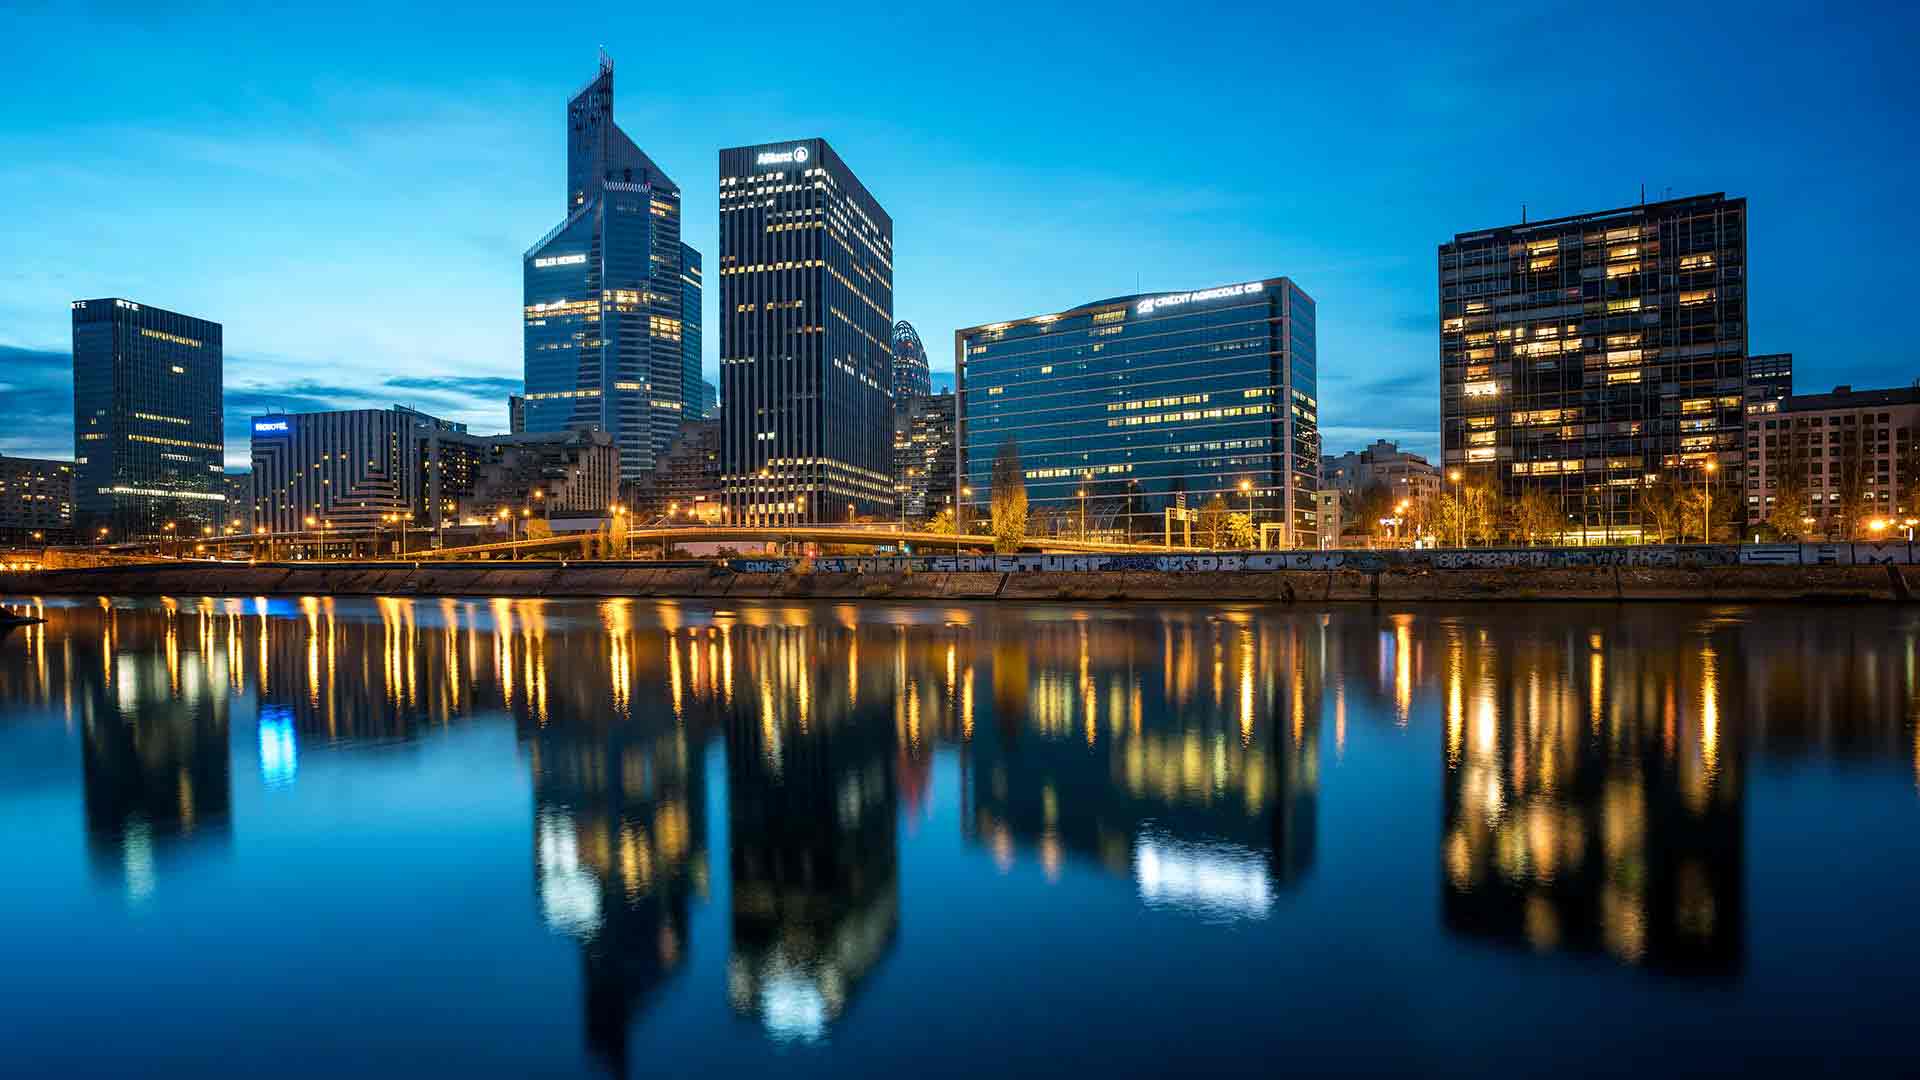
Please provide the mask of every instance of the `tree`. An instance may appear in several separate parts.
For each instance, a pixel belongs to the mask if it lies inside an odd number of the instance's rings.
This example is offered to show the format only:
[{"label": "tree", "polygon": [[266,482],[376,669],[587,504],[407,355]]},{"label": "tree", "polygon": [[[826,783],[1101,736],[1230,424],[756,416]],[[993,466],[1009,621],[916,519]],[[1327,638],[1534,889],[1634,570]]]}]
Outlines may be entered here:
[{"label": "tree", "polygon": [[1643,538],[1652,543],[1673,543],[1681,540],[1686,509],[1683,503],[1679,486],[1671,478],[1663,477],[1653,481],[1642,481],[1637,490],[1637,507],[1640,515]]},{"label": "tree", "polygon": [[1839,458],[1835,464],[1832,482],[1838,497],[1838,530],[1842,539],[1853,540],[1863,520],[1876,505],[1870,495],[1872,482],[1872,459],[1858,429],[1849,429],[1842,436]]},{"label": "tree", "polygon": [[1442,495],[1438,504],[1438,519],[1441,545],[1490,541],[1497,535],[1500,515],[1498,497],[1489,484],[1457,484],[1452,492]]},{"label": "tree", "polygon": [[941,510],[928,520],[925,527],[928,532],[943,534],[952,534],[956,532],[955,521],[955,514],[953,508],[946,508]]},{"label": "tree", "polygon": [[1195,526],[1195,534],[1201,546],[1211,550],[1218,550],[1224,547],[1229,539],[1228,530],[1229,511],[1223,497],[1216,494],[1201,508]]},{"label": "tree", "polygon": [[1736,528],[1735,499],[1700,485],[1690,485],[1678,495],[1679,517],[1678,537],[1682,541],[1693,539],[1711,543],[1716,538],[1723,539]]},{"label": "tree", "polygon": [[1348,509],[1351,515],[1349,522],[1357,527],[1353,530],[1364,535],[1377,537],[1387,535],[1390,526],[1383,525],[1381,520],[1393,516],[1394,501],[1391,490],[1384,484],[1376,481],[1358,492]]},{"label": "tree", "polygon": [[1894,466],[1898,486],[1898,510],[1908,517],[1920,516],[1920,432],[1915,432],[1911,441],[1898,445],[1896,449],[1898,456]]},{"label": "tree", "polygon": [[[1789,429],[1781,431],[1777,453],[1770,455],[1768,482],[1772,504],[1766,515],[1766,522],[1783,538],[1800,539],[1810,532],[1804,519],[1812,516],[1808,480],[1810,454],[1806,431],[1796,433]],[[1792,425],[1789,420],[1782,425]]]},{"label": "tree", "polygon": [[1565,530],[1566,517],[1559,500],[1538,489],[1529,489],[1510,505],[1508,516],[1513,536],[1522,544],[1530,545],[1556,537]]},{"label": "tree", "polygon": [[1251,517],[1245,513],[1233,513],[1228,516],[1227,525],[1228,540],[1234,548],[1252,548],[1255,543],[1255,529]]},{"label": "tree", "polygon": [[991,526],[996,551],[1003,553],[1016,552],[1026,537],[1028,518],[1028,499],[1016,441],[1010,438],[1002,442],[994,457],[991,474],[990,504]]}]

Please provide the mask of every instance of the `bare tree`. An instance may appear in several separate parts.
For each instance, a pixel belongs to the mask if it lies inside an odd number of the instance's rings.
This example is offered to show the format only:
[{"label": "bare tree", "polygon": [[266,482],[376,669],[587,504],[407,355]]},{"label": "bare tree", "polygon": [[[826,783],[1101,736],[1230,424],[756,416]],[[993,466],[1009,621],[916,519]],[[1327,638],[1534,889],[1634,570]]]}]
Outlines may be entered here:
[{"label": "bare tree", "polygon": [[1773,504],[1766,517],[1767,524],[1782,538],[1801,539],[1809,532],[1805,519],[1811,516],[1808,470],[1810,455],[1806,431],[1796,433],[1790,430],[1781,432],[1775,454],[1769,454],[1768,480]]},{"label": "bare tree", "polygon": [[1219,550],[1226,546],[1228,539],[1228,507],[1223,497],[1216,494],[1201,508],[1196,525],[1196,532],[1201,545],[1211,550]]},{"label": "bare tree", "polygon": [[1529,489],[1511,504],[1508,515],[1513,535],[1521,544],[1530,545],[1556,537],[1565,530],[1565,517],[1559,500],[1537,489]]},{"label": "bare tree", "polygon": [[1685,511],[1679,486],[1669,478],[1664,477],[1653,481],[1642,481],[1636,490],[1636,508],[1640,516],[1643,538],[1650,543],[1671,543],[1681,541]]},{"label": "bare tree", "polygon": [[1872,480],[1872,463],[1870,454],[1857,428],[1842,434],[1838,459],[1834,466],[1833,485],[1838,496],[1839,528],[1842,539],[1851,540],[1855,538],[1862,520],[1873,507],[1873,501],[1869,496]]}]

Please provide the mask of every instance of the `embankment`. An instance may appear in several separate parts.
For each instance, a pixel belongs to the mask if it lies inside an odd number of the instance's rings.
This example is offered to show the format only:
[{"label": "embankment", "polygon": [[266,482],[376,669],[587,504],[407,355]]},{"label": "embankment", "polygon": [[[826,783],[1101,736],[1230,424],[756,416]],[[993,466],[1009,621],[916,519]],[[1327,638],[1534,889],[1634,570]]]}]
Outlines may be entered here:
[{"label": "embankment", "polygon": [[1412,564],[1302,570],[1037,570],[1017,572],[875,570],[860,572],[789,569],[779,572],[737,571],[724,565],[496,563],[472,564],[160,564],[20,572],[0,575],[0,593],[16,595],[145,596],[315,596],[620,597],[706,599],[823,599],[1196,602],[1249,601],[1300,603],[1368,602],[1604,600],[1777,601],[1896,601],[1908,596],[1901,568],[1883,565],[1825,566],[1734,565],[1530,567],[1437,569]]}]

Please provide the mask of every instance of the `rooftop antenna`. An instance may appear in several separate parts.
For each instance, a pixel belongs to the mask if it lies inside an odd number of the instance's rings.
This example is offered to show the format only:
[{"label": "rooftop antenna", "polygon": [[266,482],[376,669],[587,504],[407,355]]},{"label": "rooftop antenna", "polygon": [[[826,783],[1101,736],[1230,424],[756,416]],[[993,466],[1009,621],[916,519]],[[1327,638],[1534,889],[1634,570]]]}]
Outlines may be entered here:
[{"label": "rooftop antenna", "polygon": [[1640,186],[1640,204],[1644,206],[1646,198],[1646,186],[1643,180]]},{"label": "rooftop antenna", "polygon": [[1523,201],[1522,210],[1522,223],[1523,225],[1527,223],[1527,205]]},{"label": "rooftop antenna", "polygon": [[613,67],[612,61],[604,46],[602,44],[599,48],[599,65],[601,71],[611,71]]}]

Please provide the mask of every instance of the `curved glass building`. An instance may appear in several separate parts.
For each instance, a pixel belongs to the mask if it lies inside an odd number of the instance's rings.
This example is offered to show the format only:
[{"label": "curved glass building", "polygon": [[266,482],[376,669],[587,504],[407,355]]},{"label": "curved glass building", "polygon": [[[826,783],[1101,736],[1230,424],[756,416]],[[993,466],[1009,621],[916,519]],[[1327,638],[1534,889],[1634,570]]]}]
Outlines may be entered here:
[{"label": "curved glass building", "polygon": [[1071,528],[1105,539],[1155,539],[1185,531],[1175,522],[1220,494],[1234,513],[1250,513],[1270,545],[1312,548],[1319,544],[1314,500],[1319,458],[1315,302],[1288,278],[1274,278],[1184,292],[1147,294],[1103,300],[1066,311],[956,330],[955,358],[960,410],[960,501],[975,520],[988,513],[993,459],[1005,442],[1017,446],[1031,508],[1072,521]]}]

